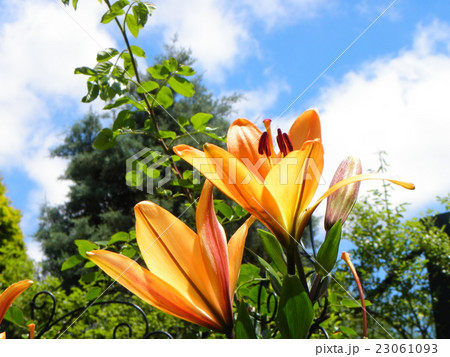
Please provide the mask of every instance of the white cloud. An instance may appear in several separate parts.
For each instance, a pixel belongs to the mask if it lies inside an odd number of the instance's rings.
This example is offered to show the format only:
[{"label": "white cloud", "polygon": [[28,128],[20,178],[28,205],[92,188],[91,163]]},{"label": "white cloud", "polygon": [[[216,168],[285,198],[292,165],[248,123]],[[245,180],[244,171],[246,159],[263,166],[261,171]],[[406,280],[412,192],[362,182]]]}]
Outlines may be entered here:
[{"label": "white cloud", "polygon": [[[324,176],[329,181],[341,159],[349,155],[360,156],[365,169],[376,169],[378,165],[377,151],[383,150],[388,153],[387,160],[390,165],[389,172],[393,176],[416,184],[416,191],[397,189],[392,198],[395,203],[411,202],[413,210],[419,210],[434,200],[436,195],[444,195],[450,191],[450,141],[448,136],[450,131],[450,28],[448,24],[435,21],[426,26],[418,26],[412,46],[399,52],[396,56],[380,58],[347,74],[338,82],[324,88],[317,104],[321,111],[323,139],[325,147],[326,162]],[[366,183],[362,187],[377,187],[372,184]]]},{"label": "white cloud", "polygon": [[62,138],[60,134],[71,122],[64,115],[81,115],[88,108],[79,101],[86,91],[85,77],[73,73],[75,67],[94,64],[96,54],[101,48],[114,46],[114,42],[99,22],[100,14],[106,10],[100,7],[98,3],[89,1],[80,3],[76,12],[70,7],[63,7],[59,1],[47,0],[32,1],[5,3],[0,12],[0,76],[2,85],[0,90],[0,165],[3,174],[16,170],[26,175],[35,182],[37,188],[30,192],[28,187],[23,190],[29,194],[27,207],[22,209],[24,216],[23,224],[24,230],[29,232],[29,227],[34,225],[39,206],[45,200],[50,204],[58,204],[64,202],[68,189],[68,183],[57,179],[64,173],[66,163],[62,160],[49,158],[49,149],[60,143]]},{"label": "white cloud", "polygon": [[238,56],[245,56],[250,41],[247,26],[239,19],[239,15],[232,11],[227,2],[220,0],[197,0],[187,1],[169,0],[157,4],[157,11],[155,11],[149,24],[151,29],[154,25],[162,28],[165,36],[164,41],[169,42],[173,35],[177,33],[180,44],[191,49],[198,62],[205,71],[207,77],[221,80],[223,75],[222,70],[232,68]]},{"label": "white cloud", "polygon": [[280,95],[284,92],[290,92],[290,86],[283,80],[277,80],[273,78],[263,86],[250,91],[241,91],[242,99],[233,105],[234,111],[238,113],[239,117],[245,118],[262,125],[262,120],[266,118],[268,112],[277,102]]},{"label": "white cloud", "polygon": [[[307,19],[313,18],[319,15],[320,11],[332,8],[335,5],[336,1],[324,0],[285,0],[283,1],[263,0],[256,1],[252,0],[244,0],[243,3],[249,8],[242,10],[247,11],[247,18],[251,19],[256,17],[258,21],[262,22],[269,29],[273,27],[281,27]],[[242,4],[240,1],[239,5],[242,9]]]}]

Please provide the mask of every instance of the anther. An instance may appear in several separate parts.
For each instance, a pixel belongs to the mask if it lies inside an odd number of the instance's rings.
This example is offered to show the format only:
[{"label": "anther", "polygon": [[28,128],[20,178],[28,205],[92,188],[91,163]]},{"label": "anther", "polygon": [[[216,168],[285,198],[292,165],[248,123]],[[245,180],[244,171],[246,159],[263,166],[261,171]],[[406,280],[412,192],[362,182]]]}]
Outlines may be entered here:
[{"label": "anther", "polygon": [[267,132],[263,132],[259,140],[258,149],[258,153],[261,155],[265,154],[264,153],[265,141],[266,143],[267,137]]},{"label": "anther", "polygon": [[284,142],[284,138],[283,134],[280,129],[277,129],[277,135],[276,137],[277,143],[281,153],[285,156],[287,155],[287,150],[286,146]]},{"label": "anther", "polygon": [[284,143],[286,144],[287,148],[290,151],[288,152],[293,151],[293,146],[291,141],[288,135],[289,134],[283,133]]}]

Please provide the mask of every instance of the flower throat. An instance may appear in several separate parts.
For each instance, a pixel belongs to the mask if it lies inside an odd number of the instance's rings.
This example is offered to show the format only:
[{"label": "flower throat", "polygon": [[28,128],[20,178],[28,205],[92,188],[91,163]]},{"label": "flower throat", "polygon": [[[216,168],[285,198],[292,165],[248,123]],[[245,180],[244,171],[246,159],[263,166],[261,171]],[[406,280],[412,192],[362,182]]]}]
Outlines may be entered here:
[{"label": "flower throat", "polygon": [[[272,139],[270,124],[271,124],[271,120],[266,118],[263,122],[266,130],[261,136],[259,140],[258,151],[259,155],[264,155],[267,157],[272,157],[272,155],[275,155],[274,150]],[[279,150],[284,158],[289,152],[293,151],[293,146],[291,141],[287,133],[283,133],[280,129],[277,129],[277,134],[276,138]]]}]

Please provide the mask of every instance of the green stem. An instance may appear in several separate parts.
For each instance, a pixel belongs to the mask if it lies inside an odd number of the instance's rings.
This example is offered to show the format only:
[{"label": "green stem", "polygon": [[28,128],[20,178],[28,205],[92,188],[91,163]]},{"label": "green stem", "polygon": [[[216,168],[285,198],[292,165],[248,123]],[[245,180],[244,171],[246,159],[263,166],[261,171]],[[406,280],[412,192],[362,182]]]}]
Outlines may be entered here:
[{"label": "green stem", "polygon": [[226,333],[225,332],[227,338],[230,339],[235,339],[235,335],[233,331],[233,329],[228,330]]},{"label": "green stem", "polygon": [[295,251],[292,247],[288,247],[287,252],[287,273],[290,275],[295,275]]},{"label": "green stem", "polygon": [[295,260],[295,265],[297,266],[297,270],[299,275],[300,280],[305,290],[308,294],[309,296],[309,291],[305,273],[304,270],[302,261],[298,250],[296,249],[294,256]]},{"label": "green stem", "polygon": [[[126,27],[121,25],[116,16],[115,21],[121,33],[128,51],[130,55],[131,61],[136,77],[136,81],[140,84],[142,83],[140,77],[138,70],[136,61],[131,48],[126,32]],[[157,132],[159,132],[159,125],[156,119],[156,116],[154,112],[153,107],[148,100],[147,96],[144,94],[144,100],[147,107],[147,112],[148,112]],[[159,143],[163,150],[166,155],[172,155],[172,150],[170,149],[162,138],[158,138]],[[177,176],[181,179],[184,179],[176,164],[172,159],[171,161],[171,166]],[[194,198],[191,192],[188,188],[184,188],[185,191],[190,202],[192,203],[194,202]],[[104,0],[109,9],[111,9],[111,5],[109,0]],[[125,25],[125,19],[124,22]]]}]

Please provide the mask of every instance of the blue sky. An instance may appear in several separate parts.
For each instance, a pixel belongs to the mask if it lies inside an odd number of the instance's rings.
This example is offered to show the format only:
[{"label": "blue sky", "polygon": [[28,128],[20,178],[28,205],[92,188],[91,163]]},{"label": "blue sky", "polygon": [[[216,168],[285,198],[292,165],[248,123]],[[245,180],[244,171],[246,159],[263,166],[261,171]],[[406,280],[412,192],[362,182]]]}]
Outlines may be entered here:
[{"label": "blue sky", "polygon": [[[387,150],[390,176],[414,182],[417,188],[414,192],[396,189],[392,197],[394,203],[411,202],[410,215],[436,207],[434,196],[445,195],[450,191],[449,129],[450,105],[450,2],[437,0],[389,0],[287,0],[281,1],[167,0],[155,2],[157,9],[136,43],[145,49],[149,57],[159,54],[163,45],[177,33],[180,45],[191,48],[198,61],[196,71],[204,74],[205,84],[218,96],[235,92],[243,93],[245,99],[236,106],[236,117],[245,117],[261,123],[263,118],[272,118],[275,125],[285,129],[305,109],[316,106],[321,114],[325,156],[324,182],[328,184],[341,159],[349,155],[360,156],[365,170],[377,168],[377,150]],[[58,180],[68,163],[48,156],[49,149],[61,143],[70,126],[91,107],[79,101],[85,93],[85,77],[72,75],[74,67],[95,64],[96,53],[104,47],[123,47],[112,26],[100,25],[99,20],[105,10],[97,1],[80,0],[77,12],[61,6],[59,0],[29,0],[18,2],[1,1],[0,12],[0,106],[0,172],[14,206],[23,212],[22,225],[30,255],[39,258],[39,247],[29,238],[36,229],[39,206],[45,201],[51,204],[63,203],[70,183]],[[379,187],[379,183],[363,183],[362,190]],[[100,110],[102,103],[93,103],[91,108]]]}]

